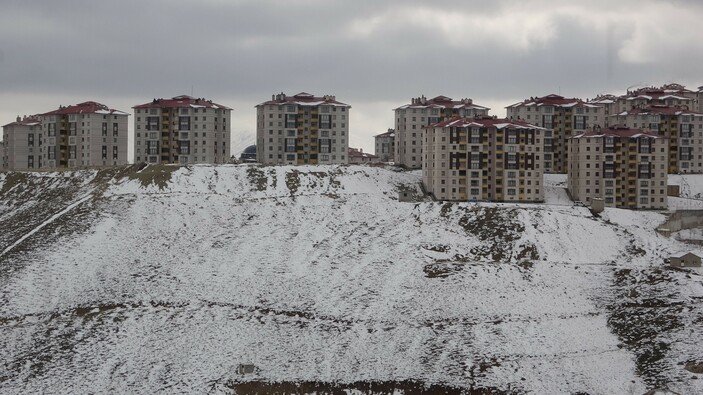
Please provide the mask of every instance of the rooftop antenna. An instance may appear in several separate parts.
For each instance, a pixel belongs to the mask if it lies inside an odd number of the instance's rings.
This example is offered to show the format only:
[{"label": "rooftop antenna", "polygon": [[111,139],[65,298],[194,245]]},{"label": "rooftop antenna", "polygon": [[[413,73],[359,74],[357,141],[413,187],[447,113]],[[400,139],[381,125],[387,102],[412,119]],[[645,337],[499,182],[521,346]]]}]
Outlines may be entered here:
[{"label": "rooftop antenna", "polygon": [[193,85],[191,85],[191,96],[192,98],[194,94],[193,90],[194,91]]}]

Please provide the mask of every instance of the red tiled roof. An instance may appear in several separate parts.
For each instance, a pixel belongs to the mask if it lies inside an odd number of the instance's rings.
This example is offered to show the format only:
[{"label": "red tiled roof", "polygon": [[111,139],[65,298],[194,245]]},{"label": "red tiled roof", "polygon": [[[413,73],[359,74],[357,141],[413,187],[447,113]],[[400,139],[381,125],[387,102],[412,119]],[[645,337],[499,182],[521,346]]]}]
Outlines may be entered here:
[{"label": "red tiled roof", "polygon": [[470,108],[482,110],[490,110],[490,108],[475,104],[472,99],[453,100],[452,98],[441,95],[427,100],[424,96],[411,99],[411,103],[397,108],[394,110],[410,108],[447,108],[451,109]]},{"label": "red tiled roof", "polygon": [[502,129],[507,127],[512,128],[521,128],[547,130],[546,129],[526,122],[521,120],[512,120],[505,118],[496,118],[488,116],[483,117],[467,118],[456,118],[443,121],[429,126],[426,128],[443,127],[488,127],[486,128],[494,127],[498,129]]},{"label": "red tiled roof", "polygon": [[366,153],[358,149],[349,147],[348,152],[349,157],[353,157],[372,158],[378,158],[378,156],[372,154]]},{"label": "red tiled roof", "polygon": [[525,100],[506,107],[507,108],[511,108],[523,106],[543,106],[566,107],[581,107],[585,106],[592,107],[601,107],[596,105],[587,103],[580,99],[574,98],[565,98],[562,96],[554,94],[550,94],[542,97],[536,97]]},{"label": "red tiled roof", "polygon": [[395,134],[395,130],[393,129],[388,129],[388,131],[384,133],[380,134],[379,134],[373,137],[394,137]]},{"label": "red tiled roof", "polygon": [[41,122],[37,115],[31,115],[29,116],[21,117],[17,117],[16,121],[15,121],[2,126],[2,127],[23,125],[32,126],[40,124]]},{"label": "red tiled roof", "polygon": [[322,105],[330,105],[350,108],[351,106],[336,100],[335,96],[330,95],[326,95],[319,97],[313,95],[305,92],[301,92],[293,96],[289,96],[282,93],[274,95],[271,100],[258,104],[256,107],[264,105],[283,105],[287,104],[315,106]]},{"label": "red tiled roof", "polygon": [[625,127],[610,127],[608,128],[593,128],[579,135],[573,137],[574,139],[588,137],[621,137],[626,138],[639,137],[666,138],[644,130]]},{"label": "red tiled roof", "polygon": [[686,115],[703,116],[703,114],[692,111],[679,107],[674,106],[658,105],[651,105],[641,108],[633,108],[629,110],[620,113],[615,115],[621,116],[630,115],[657,114],[662,115]]},{"label": "red tiled roof", "polygon": [[88,101],[74,105],[65,106],[60,106],[59,109],[45,113],[39,115],[55,115],[78,114],[88,114],[92,113],[105,114],[110,114],[129,115],[129,114],[121,111],[109,108],[103,104],[92,101]]},{"label": "red tiled roof", "polygon": [[152,102],[134,106],[133,109],[156,108],[191,108],[189,107],[200,108],[204,107],[209,108],[231,110],[231,108],[212,102],[212,100],[207,100],[203,98],[194,98],[187,95],[175,96],[171,99],[154,99]]}]

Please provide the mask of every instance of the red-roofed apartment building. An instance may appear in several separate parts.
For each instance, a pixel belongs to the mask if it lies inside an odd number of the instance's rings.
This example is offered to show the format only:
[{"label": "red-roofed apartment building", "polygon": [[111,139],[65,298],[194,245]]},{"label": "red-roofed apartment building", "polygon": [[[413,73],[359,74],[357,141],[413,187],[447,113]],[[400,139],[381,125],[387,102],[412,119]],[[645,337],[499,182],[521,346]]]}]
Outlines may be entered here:
[{"label": "red-roofed apartment building", "polygon": [[411,103],[394,109],[395,117],[395,147],[394,160],[396,164],[413,169],[423,168],[423,131],[426,126],[455,117],[470,117],[486,115],[490,109],[473,103],[472,99],[467,98],[457,101],[445,96],[438,96],[429,100],[424,96],[411,99]]},{"label": "red-roofed apartment building", "polygon": [[89,101],[78,104],[67,106],[61,106],[56,110],[39,115],[42,124],[41,159],[41,168],[66,168],[112,166],[128,164],[128,113],[109,108],[102,104]]},{"label": "red-roofed apartment building", "polygon": [[455,118],[426,127],[423,175],[423,182],[427,191],[440,200],[459,201],[544,202],[543,177],[543,163],[542,146],[546,129],[520,121],[483,116],[467,118]]},{"label": "red-roofed apartment building", "polygon": [[634,128],[639,128],[656,135],[669,138],[669,148],[667,169],[668,173],[686,173],[693,172],[698,173],[703,172],[703,114],[697,112],[689,111],[685,105],[648,105],[639,102],[634,107],[613,116],[616,124]]},{"label": "red-roofed apartment building", "polygon": [[38,169],[42,166],[41,151],[42,127],[40,118],[38,116],[20,117],[18,116],[16,121],[3,126],[3,156],[2,167],[6,170],[17,170]]},{"label": "red-roofed apartment building", "polygon": [[168,99],[155,99],[151,102],[135,106],[135,119],[134,123],[135,143],[134,150],[135,162],[174,164],[203,163],[227,163],[230,158],[230,124],[231,108],[215,103],[211,100],[183,95]]},{"label": "red-roofed apartment building", "polygon": [[572,198],[585,204],[590,204],[594,198],[603,199],[606,207],[612,207],[632,209],[665,209],[667,205],[667,165],[668,139],[645,130],[622,127],[600,128],[598,127],[571,138],[569,143],[570,157],[568,173],[568,189]]},{"label": "red-roofed apartment building", "polygon": [[550,130],[544,140],[544,157],[545,172],[558,173],[567,173],[568,155],[567,142],[569,138],[584,131],[593,126],[603,126],[604,118],[599,105],[591,104],[575,98],[565,98],[555,94],[551,94],[546,96],[531,98],[507,107],[507,118],[514,120],[521,120]]},{"label": "red-roofed apartment building", "polygon": [[302,92],[290,97],[283,93],[272,95],[272,100],[257,104],[257,161],[264,164],[348,164],[349,112],[351,106],[336,100],[335,96],[328,95],[317,97],[308,93]]}]

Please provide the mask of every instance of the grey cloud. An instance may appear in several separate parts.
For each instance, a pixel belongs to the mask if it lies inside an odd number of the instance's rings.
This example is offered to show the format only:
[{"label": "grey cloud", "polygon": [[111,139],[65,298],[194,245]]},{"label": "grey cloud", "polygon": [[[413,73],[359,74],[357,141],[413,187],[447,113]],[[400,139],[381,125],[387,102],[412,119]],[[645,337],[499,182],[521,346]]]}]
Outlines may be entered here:
[{"label": "grey cloud", "polygon": [[[194,91],[215,101],[230,98],[238,103],[250,103],[236,113],[251,114],[251,107],[277,92],[296,93],[303,90],[318,94],[333,94],[346,103],[379,102],[403,104],[414,96],[440,94],[509,103],[530,96],[555,92],[584,98],[603,92],[618,93],[637,81],[658,83],[676,80],[693,87],[703,84],[698,65],[703,61],[703,52],[672,42],[664,58],[642,63],[623,62],[618,53],[635,32],[631,20],[614,18],[610,29],[599,28],[595,23],[640,7],[656,6],[659,2],[633,1],[558,2],[535,1],[526,9],[523,1],[462,2],[450,1],[329,1],[311,0],[265,1],[154,1],[88,2],[76,0],[46,1],[12,1],[4,5],[0,21],[0,79],[3,101],[14,95],[56,96],[56,104],[67,104],[66,96],[93,98],[141,98],[137,102]],[[399,20],[401,9],[421,7],[508,21],[520,21],[525,10],[545,15],[560,7],[579,7],[583,13],[572,12],[549,19],[554,36],[523,49],[508,44],[509,36],[469,35],[459,46],[436,27]],[[366,36],[349,33],[354,23],[382,16],[389,17]],[[680,0],[674,4],[692,14],[703,15],[700,3]],[[244,115],[237,126],[253,132],[254,115]],[[508,23],[501,27],[506,32],[519,31]],[[390,107],[385,113],[392,128]],[[494,108],[494,113],[501,114],[504,109]],[[581,15],[594,22],[585,23]],[[352,125],[362,130],[366,125]]]}]

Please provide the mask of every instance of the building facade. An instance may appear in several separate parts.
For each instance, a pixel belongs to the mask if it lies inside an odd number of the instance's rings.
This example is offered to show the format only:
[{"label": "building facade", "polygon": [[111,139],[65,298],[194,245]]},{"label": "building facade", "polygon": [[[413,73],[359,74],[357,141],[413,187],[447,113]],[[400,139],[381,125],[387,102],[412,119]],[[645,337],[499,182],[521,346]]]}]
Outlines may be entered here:
[{"label": "building facade", "polygon": [[394,160],[396,164],[413,169],[421,168],[423,159],[423,131],[426,126],[456,117],[470,117],[488,115],[489,108],[475,104],[472,99],[467,98],[457,101],[445,96],[438,96],[429,100],[424,96],[411,99],[411,103],[402,106],[395,109],[395,141]]},{"label": "building facade", "polygon": [[545,172],[552,173],[566,173],[568,160],[568,138],[581,133],[593,126],[603,126],[604,118],[599,105],[587,103],[579,99],[573,98],[566,98],[553,94],[542,97],[534,97],[506,107],[508,119],[521,120],[548,129],[544,142],[544,164]]},{"label": "building facade", "polygon": [[3,126],[3,156],[2,167],[6,170],[28,170],[37,169],[42,166],[42,154],[41,150],[42,138],[42,125],[39,116],[20,117],[18,116],[15,122]]},{"label": "building facade", "polygon": [[42,125],[41,158],[41,167],[50,169],[59,168],[94,167],[123,165],[128,163],[128,113],[109,108],[99,103],[88,101],[77,105],[61,106],[56,110],[39,115]]},{"label": "building facade", "polygon": [[264,164],[348,164],[349,115],[350,105],[337,101],[335,96],[327,95],[320,97],[303,92],[290,97],[282,93],[273,95],[271,100],[257,105],[257,160]]},{"label": "building facade", "polygon": [[428,126],[424,137],[423,182],[427,191],[439,200],[460,201],[537,202],[544,202],[543,175],[543,141],[546,129],[520,121],[483,116],[453,119]]},{"label": "building facade", "polygon": [[170,164],[227,163],[230,158],[230,126],[231,108],[215,103],[211,100],[183,95],[168,99],[155,99],[148,103],[134,106],[134,152],[135,162]]},{"label": "building facade", "polygon": [[384,133],[374,136],[375,144],[375,155],[383,162],[394,162],[395,142],[395,129],[388,129],[388,131]]},{"label": "building facade", "polygon": [[637,106],[614,116],[617,124],[631,128],[639,128],[656,135],[669,138],[669,147],[667,171],[672,174],[679,173],[703,173],[703,114],[688,110],[687,106],[651,105],[638,104]]},{"label": "building facade", "polygon": [[568,189],[572,199],[589,205],[594,198],[603,199],[605,206],[630,209],[667,209],[667,185],[668,139],[641,129],[622,127],[595,128],[577,136],[572,137],[569,146],[571,159],[568,172]]}]

